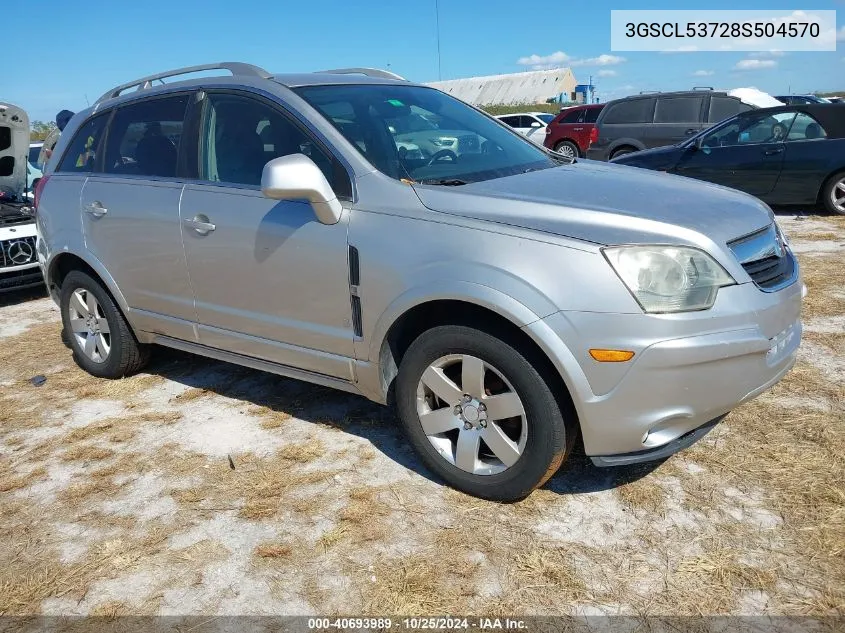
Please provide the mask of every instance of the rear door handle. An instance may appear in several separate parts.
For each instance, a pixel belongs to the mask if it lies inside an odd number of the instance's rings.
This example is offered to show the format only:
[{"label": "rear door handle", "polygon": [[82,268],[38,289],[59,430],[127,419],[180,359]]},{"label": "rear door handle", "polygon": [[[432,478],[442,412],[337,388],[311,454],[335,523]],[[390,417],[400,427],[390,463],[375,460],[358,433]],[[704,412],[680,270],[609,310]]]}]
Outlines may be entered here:
[{"label": "rear door handle", "polygon": [[185,219],[184,224],[190,228],[191,228],[200,235],[206,235],[215,230],[216,229],[216,225],[210,222],[209,218],[203,214],[199,214],[190,219]]},{"label": "rear door handle", "polygon": [[769,149],[764,151],[764,156],[769,156],[779,154],[783,152],[785,148],[781,147],[779,148]]},{"label": "rear door handle", "polygon": [[104,207],[100,201],[94,201],[89,204],[84,206],[84,211],[89,214],[97,218],[102,217],[107,214],[108,210]]}]

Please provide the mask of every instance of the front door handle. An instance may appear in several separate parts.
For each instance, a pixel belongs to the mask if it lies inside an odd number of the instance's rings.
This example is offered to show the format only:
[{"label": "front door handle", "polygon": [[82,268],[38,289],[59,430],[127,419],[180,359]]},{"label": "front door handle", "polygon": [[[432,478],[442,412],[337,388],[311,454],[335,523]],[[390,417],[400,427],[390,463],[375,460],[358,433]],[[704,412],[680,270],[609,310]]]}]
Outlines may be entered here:
[{"label": "front door handle", "polygon": [[84,206],[84,211],[89,214],[97,218],[102,217],[107,214],[108,210],[104,207],[100,201],[94,201],[89,204]]},{"label": "front door handle", "polygon": [[190,219],[185,219],[184,224],[192,229],[200,235],[206,235],[215,230],[216,229],[216,225],[210,222],[209,218],[203,214],[199,214]]},{"label": "front door handle", "polygon": [[764,156],[769,156],[779,154],[783,152],[785,148],[781,147],[779,148],[769,149],[764,151]]}]

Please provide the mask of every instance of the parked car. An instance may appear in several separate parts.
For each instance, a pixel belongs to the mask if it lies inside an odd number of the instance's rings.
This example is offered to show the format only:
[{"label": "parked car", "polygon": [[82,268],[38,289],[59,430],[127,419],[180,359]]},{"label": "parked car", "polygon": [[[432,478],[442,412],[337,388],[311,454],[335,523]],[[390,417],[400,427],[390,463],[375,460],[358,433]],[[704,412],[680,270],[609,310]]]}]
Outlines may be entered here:
[{"label": "parked car", "polygon": [[554,114],[539,112],[530,112],[526,113],[519,113],[497,116],[497,118],[523,135],[538,143],[542,144],[546,133],[547,125],[555,118]]},{"label": "parked car", "polygon": [[43,166],[43,163],[41,162],[39,157],[44,143],[42,140],[37,142],[33,142],[29,144],[29,150],[28,159],[29,163],[35,167],[40,170]]},{"label": "parked car", "polygon": [[[598,465],[611,466],[664,458],[706,434],[727,412],[776,383],[794,364],[800,338],[802,286],[797,263],[765,203],[739,192],[639,169],[572,161],[536,145],[478,110],[436,89],[407,82],[386,71],[358,69],[275,75],[247,64],[218,64],[171,71],[115,87],[68,123],[37,191],[38,255],[77,364],[93,375],[113,379],[138,371],[148,359],[150,344],[164,345],[395,403],[408,440],[431,471],[462,491],[494,500],[517,500],[551,477],[565,461],[580,430],[586,454]],[[422,112],[481,140],[482,151],[452,160],[403,155],[386,123]],[[179,80],[182,75],[201,71],[202,78]],[[208,76],[227,69],[233,76]]]},{"label": "parked car", "polygon": [[688,138],[715,123],[741,112],[751,110],[754,106],[726,93],[708,90],[694,90],[690,91],[641,94],[609,102],[599,115],[593,131],[587,157],[596,160],[606,160],[626,154],[650,148],[674,144]]},{"label": "parked car", "polygon": [[819,104],[830,103],[830,100],[814,95],[787,95],[783,96],[776,96],[775,98],[785,104],[790,105],[813,104]]},{"label": "parked car", "polygon": [[0,292],[39,285],[43,282],[36,255],[36,227],[31,212],[31,204],[27,194],[27,181],[33,175],[29,172],[28,149],[30,131],[28,116],[22,108],[8,103],[0,103]]},{"label": "parked car", "polygon": [[845,215],[845,104],[808,104],[756,110],[738,115],[678,145],[639,152],[615,158],[614,163],[665,171],[732,187],[756,196],[770,204],[782,205],[823,203],[829,212]]},{"label": "parked car", "polygon": [[546,127],[544,146],[566,156],[578,158],[585,155],[590,143],[590,136],[600,112],[604,109],[604,104],[589,104],[564,108]]}]

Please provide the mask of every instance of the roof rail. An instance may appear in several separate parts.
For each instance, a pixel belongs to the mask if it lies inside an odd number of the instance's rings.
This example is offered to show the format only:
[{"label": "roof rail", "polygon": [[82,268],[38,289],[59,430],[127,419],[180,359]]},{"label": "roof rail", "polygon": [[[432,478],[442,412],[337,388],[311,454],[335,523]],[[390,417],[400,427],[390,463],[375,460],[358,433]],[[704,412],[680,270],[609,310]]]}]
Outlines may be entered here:
[{"label": "roof rail", "polygon": [[160,81],[165,78],[209,70],[228,70],[234,76],[250,76],[264,78],[269,78],[271,74],[259,67],[250,64],[238,62],[222,62],[181,68],[143,77],[120,85],[113,88],[101,96],[95,103],[98,103],[118,96],[127,90],[134,87],[138,91],[150,88],[154,81]]},{"label": "roof rail", "polygon": [[705,90],[709,91],[713,91],[714,89],[713,87],[703,86],[693,86],[693,91]]},{"label": "roof rail", "polygon": [[642,95],[654,94],[658,94],[662,91],[656,90],[649,90],[645,91],[640,91],[639,94]]},{"label": "roof rail", "polygon": [[354,68],[346,68],[317,71],[317,73],[336,74],[361,74],[370,77],[407,81],[404,77],[386,70],[362,67],[356,67]]}]

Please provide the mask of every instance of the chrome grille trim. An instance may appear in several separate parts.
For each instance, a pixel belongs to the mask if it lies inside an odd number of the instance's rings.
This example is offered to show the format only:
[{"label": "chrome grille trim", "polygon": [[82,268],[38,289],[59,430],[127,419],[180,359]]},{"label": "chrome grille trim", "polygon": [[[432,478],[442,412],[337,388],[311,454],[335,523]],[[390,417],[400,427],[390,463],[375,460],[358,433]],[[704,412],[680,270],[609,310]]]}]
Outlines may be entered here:
[{"label": "chrome grille trim", "polygon": [[757,287],[764,292],[775,292],[784,288],[795,282],[798,276],[798,266],[793,254],[782,238],[776,224],[772,223],[765,228],[728,243],[729,248]]}]

